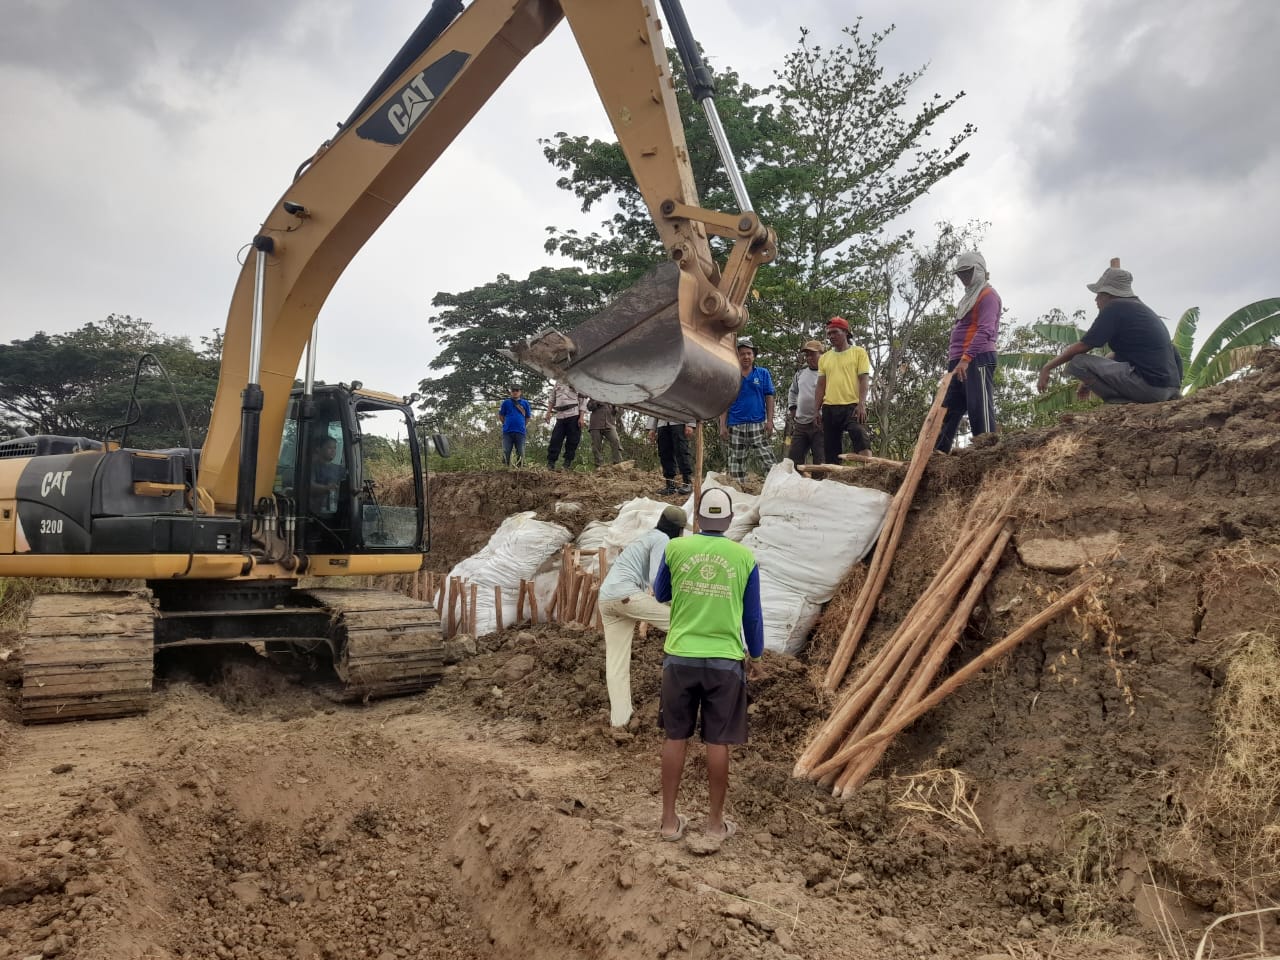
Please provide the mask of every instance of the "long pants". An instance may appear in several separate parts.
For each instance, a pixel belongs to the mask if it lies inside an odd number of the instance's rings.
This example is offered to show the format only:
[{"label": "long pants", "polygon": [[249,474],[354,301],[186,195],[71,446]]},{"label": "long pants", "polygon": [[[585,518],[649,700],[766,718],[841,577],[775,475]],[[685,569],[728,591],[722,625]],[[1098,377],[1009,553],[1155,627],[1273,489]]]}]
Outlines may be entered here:
[{"label": "long pants", "polygon": [[636,622],[647,621],[665,632],[669,629],[670,607],[658,601],[650,594],[641,592],[622,599],[601,601],[599,608],[604,629],[606,682],[610,704],[610,724],[617,727],[626,726],[633,712],[630,682],[630,668],[632,641]]},{"label": "long pants", "polygon": [[673,482],[678,473],[686,485],[692,481],[692,467],[688,440],[685,436],[683,423],[657,427],[656,434],[658,451],[664,478]]},{"label": "long pants", "polygon": [[527,437],[525,432],[504,432],[502,440],[503,446],[503,461],[505,465],[510,465],[512,452],[515,451],[517,466],[523,466],[525,445]]},{"label": "long pants", "polygon": [[[945,453],[950,452],[962,418],[967,414],[971,435],[976,436],[995,431],[996,427],[993,381],[997,355],[994,351],[973,355],[963,383],[953,376],[943,402],[946,412],[935,449]],[[959,362],[958,358],[948,362],[948,371],[953,370]]]},{"label": "long pants", "polygon": [[763,473],[767,473],[775,464],[775,457],[763,422],[734,424],[728,427],[729,435],[728,467],[731,478],[740,483],[746,480],[746,461],[754,450],[760,461]]},{"label": "long pants", "polygon": [[812,463],[817,464],[824,463],[824,439],[822,426],[816,419],[807,423],[795,423],[793,427],[792,439],[788,449],[787,457],[796,465],[804,463],[806,455],[812,452]]},{"label": "long pants", "polygon": [[834,464],[840,463],[839,457],[843,450],[843,437],[847,433],[851,440],[852,452],[859,453],[867,452],[870,448],[867,432],[862,424],[858,422],[855,415],[856,405],[852,404],[835,405],[823,403],[822,412],[823,448],[827,463]]},{"label": "long pants", "polygon": [[555,419],[548,452],[548,467],[554,470],[563,445],[564,453],[564,469],[571,469],[581,438],[581,424],[577,415]]},{"label": "long pants", "polygon": [[612,450],[612,463],[616,464],[622,462],[622,453],[618,434],[615,427],[590,429],[594,466],[601,467],[603,460],[603,441],[608,440]]},{"label": "long pants", "polygon": [[1096,395],[1106,403],[1146,403],[1159,402],[1177,397],[1181,392],[1179,387],[1158,387],[1148,384],[1131,364],[1087,353],[1075,356],[1067,364],[1067,371],[1087,386]]}]

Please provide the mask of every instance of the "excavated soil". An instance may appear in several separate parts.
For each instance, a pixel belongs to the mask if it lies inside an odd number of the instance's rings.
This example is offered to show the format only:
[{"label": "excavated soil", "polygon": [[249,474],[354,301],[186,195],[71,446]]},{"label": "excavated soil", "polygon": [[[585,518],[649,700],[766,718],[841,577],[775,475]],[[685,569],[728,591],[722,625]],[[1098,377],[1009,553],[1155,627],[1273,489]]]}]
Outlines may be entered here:
[{"label": "excavated soil", "polygon": [[[637,641],[633,652],[634,730],[608,728],[601,639],[593,630],[540,624],[477,640],[478,650],[424,695],[360,707],[335,706],[245,652],[210,674],[200,664],[161,662],[152,712],[139,718],[34,728],[17,726],[12,687],[0,708],[0,957],[137,958],[734,958],[1106,958],[1191,956],[1201,929],[1216,915],[1280,898],[1276,879],[1233,859],[1232,826],[1205,820],[1202,789],[1220,754],[1214,722],[1228,660],[1246,631],[1273,638],[1280,597],[1280,354],[1270,353],[1252,377],[1168,405],[1093,410],[1046,431],[1009,436],[931,461],[882,601],[853,669],[878,649],[945,557],[973,492],[1022,457],[1056,461],[1050,482],[1019,500],[1016,536],[948,668],[953,670],[1082,576],[1028,567],[1033,542],[1107,535],[1114,546],[1096,559],[1097,601],[1045,629],[905,732],[858,795],[843,802],[789,772],[827,706],[816,685],[863,576],[856,570],[827,609],[809,650],[797,660],[769,655],[751,707],[752,743],[734,752],[729,806],[742,831],[717,849],[698,841],[706,800],[700,749],[693,747],[681,804],[693,819],[687,843],[657,839],[659,634]],[[507,513],[528,509],[577,529],[657,485],[654,476],[624,469],[590,476],[529,471],[434,478],[432,569],[441,570],[479,547]],[[1215,957],[1280,947],[1273,915],[1218,929]],[[897,801],[916,776],[956,770],[964,803],[912,808]],[[869,467],[858,482],[893,490],[902,471]]]}]

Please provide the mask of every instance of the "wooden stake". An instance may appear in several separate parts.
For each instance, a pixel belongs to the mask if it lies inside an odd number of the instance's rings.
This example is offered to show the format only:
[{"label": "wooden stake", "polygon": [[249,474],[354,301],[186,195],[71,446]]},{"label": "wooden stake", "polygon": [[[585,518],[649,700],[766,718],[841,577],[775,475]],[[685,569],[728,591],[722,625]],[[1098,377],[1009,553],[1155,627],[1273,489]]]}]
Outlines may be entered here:
[{"label": "wooden stake", "polygon": [[521,579],[519,584],[516,608],[516,625],[523,623],[524,617],[524,609],[526,594],[529,582],[525,579]]},{"label": "wooden stake", "polygon": [[495,619],[497,632],[501,632],[505,629],[503,619],[503,596],[502,589],[500,585],[495,584],[493,588],[494,592]]},{"label": "wooden stake", "polygon": [[528,596],[530,611],[530,620],[531,624],[536,624],[539,620],[539,614],[534,581],[528,581]]},{"label": "wooden stake", "polygon": [[475,636],[477,622],[476,618],[477,608],[478,584],[472,582],[470,586],[470,603],[469,607],[470,611],[469,621],[470,633]]}]

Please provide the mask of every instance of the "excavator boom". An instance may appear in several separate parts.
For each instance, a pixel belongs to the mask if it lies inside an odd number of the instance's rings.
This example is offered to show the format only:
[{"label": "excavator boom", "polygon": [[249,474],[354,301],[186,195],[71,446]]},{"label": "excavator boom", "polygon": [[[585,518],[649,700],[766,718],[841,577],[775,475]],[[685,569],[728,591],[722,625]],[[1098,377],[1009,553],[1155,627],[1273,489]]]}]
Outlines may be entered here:
[{"label": "excavator boom", "polygon": [[[580,329],[515,349],[522,359],[602,400],[639,407],[664,416],[713,416],[730,403],[739,383],[731,336],[746,321],[743,303],[756,267],[774,256],[774,236],[751,214],[727,216],[699,209],[661,28],[650,3],[637,0],[477,0],[445,27],[459,0],[438,0],[423,26],[422,50],[409,45],[333,140],[323,145],[267,216],[254,243],[262,257],[248,257],[235,288],[226,328],[221,375],[198,479],[222,513],[248,497],[236,487],[246,436],[257,468],[251,491],[256,499],[270,494],[294,376],[321,306],[351,259],[517,65],[560,21],[567,18],[671,261],[645,283],[633,302],[625,298]],[[261,385],[256,446],[245,431],[246,385]],[[706,237],[710,230],[735,239],[726,272],[716,266]]]}]

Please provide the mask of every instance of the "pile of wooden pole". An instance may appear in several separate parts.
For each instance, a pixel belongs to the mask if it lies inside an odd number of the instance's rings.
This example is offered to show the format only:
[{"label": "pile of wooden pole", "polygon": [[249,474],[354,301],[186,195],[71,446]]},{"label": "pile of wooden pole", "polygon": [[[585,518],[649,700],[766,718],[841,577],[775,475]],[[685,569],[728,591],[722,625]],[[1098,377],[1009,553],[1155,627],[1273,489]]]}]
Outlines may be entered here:
[{"label": "pile of wooden pole", "polygon": [[[585,625],[595,624],[598,629],[604,629],[598,609],[598,596],[600,585],[608,571],[608,563],[604,547],[588,554],[576,549],[570,544],[566,544],[562,551],[560,573],[556,589],[547,611],[547,620],[564,623],[575,622]],[[583,563],[583,559],[588,556],[594,557],[596,561],[595,570],[588,570]]]},{"label": "pile of wooden pole", "polygon": [[824,679],[824,689],[835,692],[843,679],[877,603],[902,534],[909,508],[938,437],[945,413],[942,404],[952,376],[949,372],[942,380],[923,424],[905,477],[890,505],[862,588],[856,600],[847,624],[839,640]]},{"label": "pile of wooden pole", "polygon": [[932,694],[928,693],[952,648],[961,637],[1012,536],[1012,516],[1026,480],[1017,476],[996,487],[997,498],[980,492],[956,532],[953,550],[889,639],[863,667],[837,698],[833,711],[797,761],[792,775],[818,781],[839,797],[851,795],[874,769],[895,735],[962,684],[1077,601],[1091,584],[1083,583],[989,649],[938,687]]},{"label": "pile of wooden pole", "polygon": [[[562,550],[560,571],[555,592],[545,611],[540,610],[533,579],[521,579],[518,589],[514,623],[505,623],[503,587],[496,585],[484,589],[492,589],[496,631],[528,623],[573,621],[603,629],[598,609],[598,590],[608,570],[606,549],[584,552],[567,545]],[[413,575],[407,587],[401,583],[400,590],[416,599],[433,601],[441,616],[443,637],[450,638],[461,633],[475,634],[477,624],[477,610],[480,585],[462,577],[425,572]],[[595,569],[589,569],[585,559],[595,559]]]}]

